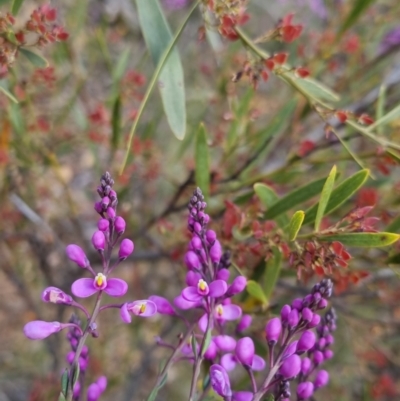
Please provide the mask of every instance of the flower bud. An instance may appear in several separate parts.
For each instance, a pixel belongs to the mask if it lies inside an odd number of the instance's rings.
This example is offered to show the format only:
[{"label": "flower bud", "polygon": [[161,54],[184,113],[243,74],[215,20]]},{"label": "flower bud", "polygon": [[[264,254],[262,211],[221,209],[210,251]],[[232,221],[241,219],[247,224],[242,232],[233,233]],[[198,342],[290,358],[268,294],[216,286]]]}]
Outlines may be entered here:
[{"label": "flower bud", "polygon": [[237,342],[236,341],[233,337],[226,335],[219,335],[213,338],[216,345],[221,351],[226,352],[230,352],[234,350],[236,346]]},{"label": "flower bud", "polygon": [[298,355],[294,354],[293,354],[284,361],[281,366],[279,370],[279,372],[283,377],[285,379],[290,379],[298,375],[300,371],[301,367],[301,359]]},{"label": "flower bud", "polygon": [[104,376],[102,376],[98,378],[96,382],[100,388],[100,389],[103,393],[107,387],[107,378]]},{"label": "flower bud", "polygon": [[282,328],[282,324],[280,318],[277,317],[272,319],[267,323],[265,330],[267,340],[269,345],[272,346],[276,344],[281,334]]},{"label": "flower bud", "polygon": [[327,349],[329,350],[325,350],[323,354],[324,354],[324,359],[327,360],[333,358],[334,353],[332,352],[334,351]]},{"label": "flower bud", "polygon": [[42,293],[42,299],[44,302],[48,302],[58,304],[70,305],[74,302],[71,296],[65,293],[61,290],[55,287],[47,287]]},{"label": "flower bud", "polygon": [[114,223],[114,227],[117,234],[121,234],[125,231],[126,225],[125,220],[121,217],[119,216],[115,219]]},{"label": "flower bud", "polygon": [[246,391],[237,391],[239,392],[234,392],[234,397],[232,398],[236,401],[250,401],[253,399],[254,395],[252,392]]},{"label": "flower bud", "polygon": [[251,324],[252,320],[252,316],[247,314],[243,315],[239,323],[237,324],[236,331],[240,333],[241,332],[247,329]]},{"label": "flower bud", "polygon": [[104,211],[103,210],[102,206],[100,202],[95,202],[94,207],[95,211],[100,214]]},{"label": "flower bud", "polygon": [[300,319],[299,317],[299,313],[297,309],[292,309],[288,316],[288,320],[287,320],[289,328],[295,328],[298,324]]},{"label": "flower bud", "polygon": [[197,236],[193,236],[192,240],[190,242],[191,246],[193,250],[199,250],[203,247],[201,239]]},{"label": "flower bud", "polygon": [[314,351],[313,356],[313,360],[314,364],[318,366],[319,365],[324,361],[324,356],[322,352],[318,351]]},{"label": "flower bud", "polygon": [[291,307],[288,305],[284,305],[281,310],[281,319],[282,323],[286,323],[290,312],[291,312]]},{"label": "flower bud", "polygon": [[292,301],[292,308],[297,309],[299,311],[301,311],[303,307],[303,299],[301,298],[297,298]]},{"label": "flower bud", "polygon": [[235,352],[236,356],[240,363],[247,367],[251,367],[253,362],[255,351],[255,349],[253,341],[250,337],[244,337],[239,340],[238,340],[236,345]]},{"label": "flower bud", "polygon": [[307,375],[310,371],[311,366],[311,362],[310,358],[306,357],[302,359],[301,364],[301,372],[303,375]]},{"label": "flower bud", "polygon": [[235,295],[243,291],[246,287],[247,283],[247,279],[243,276],[239,276],[235,278],[232,283],[229,287],[225,295],[229,297]]},{"label": "flower bud", "polygon": [[112,220],[113,219],[115,218],[116,214],[115,209],[111,207],[108,207],[107,210],[107,214],[108,218]]},{"label": "flower bud", "polygon": [[101,231],[97,231],[93,234],[92,239],[92,243],[95,249],[96,249],[99,251],[104,251],[105,246],[105,242],[106,242],[104,233]]},{"label": "flower bud", "polygon": [[328,304],[328,301],[324,298],[322,298],[318,303],[318,304],[317,308],[321,310],[326,308]]},{"label": "flower bud", "polygon": [[309,330],[305,330],[302,334],[299,340],[298,341],[296,352],[298,353],[302,353],[309,350],[310,349],[315,345],[316,340],[316,336],[314,332]]},{"label": "flower bud", "polygon": [[212,262],[217,263],[219,263],[220,260],[222,255],[222,250],[220,242],[217,240],[216,240],[210,249],[209,252],[210,257]]},{"label": "flower bud", "polygon": [[282,360],[284,360],[291,356],[292,355],[296,352],[297,348],[298,340],[291,342],[287,347],[285,351],[284,351],[282,356]]},{"label": "flower bud", "polygon": [[216,358],[218,351],[217,347],[214,341],[212,339],[204,355],[204,358],[210,360],[212,360]]},{"label": "flower bud", "polygon": [[215,364],[210,367],[210,377],[211,385],[214,391],[219,395],[224,398],[231,397],[232,394],[229,377],[225,369],[221,365]]},{"label": "flower bud", "polygon": [[43,339],[49,336],[54,333],[58,332],[62,330],[62,326],[60,322],[54,321],[56,322],[36,321],[31,321],[25,325],[23,330],[26,337],[32,340],[38,340]]},{"label": "flower bud", "polygon": [[93,383],[88,387],[87,394],[87,401],[97,401],[100,397],[102,392],[98,384],[97,383]]},{"label": "flower bud", "polygon": [[103,232],[107,231],[109,228],[109,221],[106,219],[100,219],[98,222],[98,229]]},{"label": "flower bud", "polygon": [[127,239],[123,239],[120,245],[119,252],[119,258],[122,260],[126,259],[133,251],[134,249],[134,244],[131,240]]},{"label": "flower bud", "polygon": [[314,384],[308,381],[307,382],[303,382],[298,385],[297,390],[297,395],[299,400],[305,400],[311,397],[314,391]]},{"label": "flower bud", "polygon": [[313,312],[307,307],[305,308],[303,308],[302,312],[301,310],[302,319],[308,323],[312,321],[313,316]]},{"label": "flower bud", "polygon": [[83,268],[87,268],[89,266],[89,262],[83,250],[78,246],[74,244],[71,244],[66,247],[66,254],[69,259],[74,262],[79,266]]},{"label": "flower bud", "polygon": [[326,345],[330,345],[334,343],[334,337],[330,334],[329,334],[325,337]]},{"label": "flower bud", "polygon": [[220,269],[217,273],[217,279],[220,279],[226,281],[228,280],[230,275],[230,271],[228,269],[222,268],[224,269]]},{"label": "flower bud", "polygon": [[185,262],[186,266],[190,269],[198,269],[202,266],[201,265],[200,261],[196,253],[192,251],[188,251],[185,256]]},{"label": "flower bud", "polygon": [[315,379],[314,382],[315,389],[317,389],[326,386],[329,381],[329,373],[325,370],[320,370],[317,374]]},{"label": "flower bud", "polygon": [[213,245],[217,237],[216,232],[213,230],[207,230],[206,235],[206,239],[209,245]]},{"label": "flower bud", "polygon": [[104,211],[105,210],[107,209],[109,204],[110,204],[110,200],[109,197],[105,196],[101,199],[100,203]]}]

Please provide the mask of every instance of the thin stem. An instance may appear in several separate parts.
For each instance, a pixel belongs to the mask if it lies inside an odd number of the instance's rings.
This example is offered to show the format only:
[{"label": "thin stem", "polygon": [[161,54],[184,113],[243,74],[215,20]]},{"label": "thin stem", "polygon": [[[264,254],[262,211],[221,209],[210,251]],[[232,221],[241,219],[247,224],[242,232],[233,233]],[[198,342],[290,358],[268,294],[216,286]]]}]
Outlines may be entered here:
[{"label": "thin stem", "polygon": [[177,31],[170,44],[166,49],[159,62],[148,86],[140,106],[136,117],[132,125],[129,135],[126,151],[122,165],[120,169],[119,173],[122,174],[125,168],[130,152],[133,137],[141,117],[149,99],[150,95],[163,68],[167,60],[178,40],[191,16],[199,4],[201,0],[197,0],[193,5],[185,19],[182,24]]},{"label": "thin stem", "polygon": [[249,375],[251,381],[253,393],[255,394],[257,391],[257,383],[256,383],[253,371],[250,366],[249,367],[245,367],[246,370]]}]

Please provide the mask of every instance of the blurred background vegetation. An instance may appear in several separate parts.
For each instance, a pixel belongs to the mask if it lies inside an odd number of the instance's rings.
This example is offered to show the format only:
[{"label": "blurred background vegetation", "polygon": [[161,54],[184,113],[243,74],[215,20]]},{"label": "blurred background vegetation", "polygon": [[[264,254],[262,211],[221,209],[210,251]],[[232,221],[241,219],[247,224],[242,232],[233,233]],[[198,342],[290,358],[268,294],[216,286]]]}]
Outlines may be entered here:
[{"label": "blurred background vegetation", "polygon": [[[170,131],[157,88],[153,92],[138,125],[123,174],[119,173],[127,147],[128,136],[154,69],[141,32],[135,2],[127,0],[57,0],[50,4],[58,10],[58,19],[69,34],[68,40],[47,46],[38,52],[49,62],[46,68],[19,55],[8,71],[2,73],[0,85],[16,97],[18,104],[0,93],[0,294],[0,401],[34,401],[55,399],[59,389],[59,377],[66,365],[67,344],[63,332],[38,343],[25,340],[21,329],[29,319],[68,321],[71,309],[41,303],[41,289],[52,284],[66,291],[83,272],[65,258],[65,245],[75,243],[85,248],[94,268],[101,260],[89,243],[97,222],[93,208],[98,182],[104,170],[112,172],[119,199],[119,212],[128,222],[126,235],[135,242],[135,253],[117,271],[129,283],[129,299],[142,299],[156,293],[171,299],[181,291],[186,271],[182,259],[187,243],[185,207],[196,184],[196,141],[201,121],[207,137],[210,187],[209,208],[213,227],[231,252],[233,261],[245,274],[264,285],[265,262],[276,234],[276,224],[263,228],[266,240],[259,248],[254,247],[255,221],[265,224],[262,217],[265,206],[254,193],[253,183],[266,183],[280,197],[315,180],[325,178],[336,163],[339,182],[361,170],[353,155],[374,175],[323,223],[324,228],[336,223],[357,206],[375,205],[371,215],[379,217],[376,230],[397,232],[400,226],[400,204],[399,157],[395,149],[385,148],[331,117],[327,119],[344,144],[333,134],[326,135],[326,124],[302,94],[273,75],[255,90],[245,76],[235,84],[232,79],[252,57],[240,41],[228,42],[211,29],[204,40],[199,39],[204,21],[199,10],[193,14],[177,43],[184,71],[187,115],[186,137],[179,142]],[[248,5],[250,20],[242,29],[253,39],[275,26],[283,16],[293,11],[295,20],[304,26],[302,35],[293,43],[270,42],[261,45],[269,52],[288,52],[290,65],[308,67],[312,76],[341,96],[334,108],[366,113],[378,119],[400,104],[400,4],[394,0],[360,1],[251,0]],[[399,245],[385,248],[348,248],[353,258],[336,275],[337,291],[333,301],[339,316],[335,356],[329,363],[332,383],[315,398],[319,400],[400,400],[400,370]],[[90,378],[106,375],[110,385],[101,400],[141,400],[152,386],[160,359],[167,357],[169,351],[155,346],[154,335],[173,341],[183,328],[172,319],[158,317],[124,326],[117,313],[106,311],[99,317],[100,338],[90,340]],[[237,300],[256,317],[252,332],[263,348],[262,333],[267,318],[279,312],[281,305],[304,293],[314,278],[300,282],[285,256],[276,286],[266,304],[251,296]],[[161,391],[158,400],[185,400],[189,387],[186,361],[172,370],[167,386]],[[400,144],[400,112],[376,129],[378,137]],[[161,3],[173,33],[178,29],[191,5],[189,1],[177,10],[167,1]],[[15,27],[22,26],[40,2],[25,0],[16,16]],[[317,203],[318,195],[288,209],[292,213]],[[12,2],[2,1],[2,13],[10,11]],[[362,4],[346,27],[355,4]]]}]

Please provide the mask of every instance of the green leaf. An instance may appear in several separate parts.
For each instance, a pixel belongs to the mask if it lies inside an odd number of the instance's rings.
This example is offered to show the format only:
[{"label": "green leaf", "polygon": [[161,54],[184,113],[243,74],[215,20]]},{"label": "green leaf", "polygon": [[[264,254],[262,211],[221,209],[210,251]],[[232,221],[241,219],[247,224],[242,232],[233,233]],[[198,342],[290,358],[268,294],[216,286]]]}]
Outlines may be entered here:
[{"label": "green leaf", "polygon": [[326,180],[325,178],[322,178],[305,185],[291,192],[282,198],[280,199],[269,208],[264,215],[264,219],[270,219],[274,217],[278,216],[283,213],[308,200],[321,193],[324,184]]},{"label": "green leaf", "polygon": [[288,233],[289,231],[289,241],[294,241],[296,238],[304,220],[305,215],[304,211],[298,210],[300,211],[295,212],[290,221],[289,226]]},{"label": "green leaf", "polygon": [[[254,190],[257,195],[265,207],[268,208],[272,205],[279,201],[279,197],[277,195],[274,190],[265,184],[260,183],[256,183],[254,186]],[[280,227],[286,227],[289,222],[287,215],[280,215],[275,218],[277,222]]]},{"label": "green leaf", "polygon": [[329,200],[332,192],[336,176],[336,165],[334,165],[329,174],[323,187],[318,207],[315,221],[314,230],[318,232],[321,221],[323,217]]},{"label": "green leaf", "polygon": [[131,49],[127,48],[122,53],[118,59],[117,63],[112,73],[113,81],[113,83],[116,82],[118,83],[123,77],[129,63],[131,51]]},{"label": "green leaf", "polygon": [[281,268],[282,255],[277,247],[272,247],[273,257],[269,259],[267,263],[264,281],[265,285],[264,284],[265,290],[265,295],[268,301],[271,297],[273,292],[276,285],[277,280],[278,280]]},{"label": "green leaf", "polygon": [[80,367],[79,363],[76,363],[74,367],[73,374],[72,384],[71,388],[75,388],[74,387],[79,378],[80,371]]},{"label": "green leaf", "polygon": [[319,241],[330,241],[328,242],[338,241],[342,243],[347,246],[362,247],[382,247],[390,245],[397,241],[400,237],[400,235],[392,233],[387,232],[383,232],[373,233],[365,232],[363,233],[344,233],[340,234],[326,235],[318,237]]},{"label": "green leaf", "polygon": [[17,104],[19,103],[18,101],[12,93],[7,89],[5,80],[1,80],[0,83],[0,91],[4,94],[13,102]]},{"label": "green leaf", "polygon": [[[376,109],[375,122],[379,120],[384,116],[386,100],[387,91],[387,87],[385,85],[381,85],[379,90],[379,94],[378,96]],[[379,127],[377,130],[378,135],[381,135],[383,132],[382,127]]]},{"label": "green leaf", "polygon": [[47,60],[43,57],[42,56],[27,49],[20,47],[19,52],[25,57],[36,67],[40,68],[44,68],[48,66],[49,65]]},{"label": "green leaf", "polygon": [[193,354],[195,359],[197,359],[198,356],[197,351],[197,344],[196,339],[194,335],[192,335],[191,338],[191,346]]},{"label": "green leaf", "polygon": [[[324,215],[327,215],[336,209],[341,205],[349,198],[364,184],[367,179],[369,174],[369,170],[365,169],[359,171],[350,177],[345,180],[335,188],[332,192],[328,203],[325,209]],[[306,211],[306,215],[303,224],[307,224],[311,223],[315,220],[317,213],[318,207],[318,203]]]},{"label": "green leaf", "polygon": [[355,0],[353,3],[353,7],[346,19],[344,21],[339,31],[338,37],[339,37],[348,29],[353,25],[365,10],[371,5],[374,0]]},{"label": "green leaf", "polygon": [[155,65],[159,64],[166,52],[170,52],[160,73],[158,82],[165,113],[170,127],[176,137],[180,140],[184,138],[186,130],[186,111],[183,69],[177,47],[169,48],[173,39],[170,28],[164,16],[158,0],[136,0],[140,24],[144,38]]},{"label": "green leaf", "polygon": [[387,231],[390,232],[396,232],[400,230],[400,215],[398,215],[386,228]]},{"label": "green leaf", "polygon": [[112,116],[112,131],[111,142],[112,148],[113,150],[117,149],[119,144],[121,133],[121,100],[120,96],[117,96],[115,100],[113,105]]},{"label": "green leaf", "polygon": [[209,151],[207,142],[206,131],[203,123],[201,123],[198,129],[196,134],[195,149],[195,164],[196,168],[195,173],[195,177],[196,185],[200,187],[206,200],[210,199],[209,198],[210,177],[209,168]]},{"label": "green leaf", "polygon": [[65,369],[61,377],[61,386],[62,392],[63,394],[67,394],[68,389],[69,373],[68,369]]},{"label": "green leaf", "polygon": [[400,105],[398,105],[385,115],[366,128],[369,132],[375,129],[379,126],[387,124],[395,120],[400,118]]},{"label": "green leaf", "polygon": [[204,342],[202,346],[201,353],[201,357],[203,357],[209,346],[211,341],[212,336],[211,331],[213,331],[209,329],[206,333]]},{"label": "green leaf", "polygon": [[248,293],[259,301],[264,305],[268,303],[268,299],[267,299],[266,295],[260,285],[260,284],[252,280],[248,280],[246,288]]},{"label": "green leaf", "polygon": [[59,395],[58,401],[66,401],[66,399],[63,393],[61,391]]},{"label": "green leaf", "polygon": [[11,9],[12,14],[15,16],[18,12],[24,1],[25,0],[13,0],[12,6]]}]

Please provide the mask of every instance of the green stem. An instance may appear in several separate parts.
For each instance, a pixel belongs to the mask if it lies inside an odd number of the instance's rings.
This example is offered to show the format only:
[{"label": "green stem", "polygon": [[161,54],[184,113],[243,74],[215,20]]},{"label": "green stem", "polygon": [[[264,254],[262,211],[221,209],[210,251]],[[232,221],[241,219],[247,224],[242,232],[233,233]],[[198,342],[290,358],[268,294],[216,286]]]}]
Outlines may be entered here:
[{"label": "green stem", "polygon": [[132,125],[129,135],[127,148],[122,165],[118,174],[122,174],[125,168],[127,163],[132,142],[139,121],[141,117],[149,99],[152,91],[163,68],[167,60],[178,40],[190,18],[193,13],[199,4],[201,0],[197,0],[193,5],[185,19],[182,24],[177,31],[170,44],[166,49],[159,62],[148,86],[145,94],[141,103],[136,117]]}]

